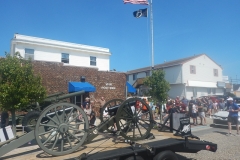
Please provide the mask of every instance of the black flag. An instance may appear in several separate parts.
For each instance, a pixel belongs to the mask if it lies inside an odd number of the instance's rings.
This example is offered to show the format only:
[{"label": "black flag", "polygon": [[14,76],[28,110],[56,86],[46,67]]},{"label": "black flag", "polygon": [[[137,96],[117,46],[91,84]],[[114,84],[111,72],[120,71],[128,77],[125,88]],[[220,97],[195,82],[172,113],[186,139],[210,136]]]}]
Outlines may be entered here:
[{"label": "black flag", "polygon": [[147,17],[148,16],[148,12],[147,8],[143,9],[139,9],[138,11],[134,11],[133,14],[134,17],[138,18],[143,17]]}]

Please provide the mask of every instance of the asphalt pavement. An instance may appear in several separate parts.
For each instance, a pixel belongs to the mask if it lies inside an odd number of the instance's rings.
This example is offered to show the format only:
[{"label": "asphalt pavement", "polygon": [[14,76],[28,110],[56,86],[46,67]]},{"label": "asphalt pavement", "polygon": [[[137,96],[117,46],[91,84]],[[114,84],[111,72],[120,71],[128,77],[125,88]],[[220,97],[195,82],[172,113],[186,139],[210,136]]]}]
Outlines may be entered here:
[{"label": "asphalt pavement", "polygon": [[[208,118],[208,125],[204,127],[201,127],[197,126],[196,128],[192,127],[192,134],[199,137],[202,140],[209,141],[218,145],[218,149],[215,153],[209,151],[203,150],[197,153],[177,153],[178,155],[179,160],[240,160],[240,154],[239,150],[240,144],[240,136],[225,136],[228,132],[228,128],[227,126],[223,126],[213,125],[212,123],[212,119]],[[232,133],[236,135],[236,129],[234,126],[232,129]]]}]

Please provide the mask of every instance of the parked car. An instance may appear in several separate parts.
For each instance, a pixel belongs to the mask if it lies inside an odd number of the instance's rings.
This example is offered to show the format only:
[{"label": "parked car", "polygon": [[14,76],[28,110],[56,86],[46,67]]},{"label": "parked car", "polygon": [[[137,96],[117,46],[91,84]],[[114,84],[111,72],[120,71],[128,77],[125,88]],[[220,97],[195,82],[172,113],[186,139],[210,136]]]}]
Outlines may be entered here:
[{"label": "parked car", "polygon": [[[228,125],[228,122],[227,121],[229,112],[226,110],[228,110],[226,106],[222,111],[219,111],[213,115],[213,124],[218,125]],[[238,116],[239,114],[238,119],[240,125],[240,110],[238,113]],[[240,103],[238,103],[237,104],[240,108]],[[233,123],[232,125],[234,125]]]}]

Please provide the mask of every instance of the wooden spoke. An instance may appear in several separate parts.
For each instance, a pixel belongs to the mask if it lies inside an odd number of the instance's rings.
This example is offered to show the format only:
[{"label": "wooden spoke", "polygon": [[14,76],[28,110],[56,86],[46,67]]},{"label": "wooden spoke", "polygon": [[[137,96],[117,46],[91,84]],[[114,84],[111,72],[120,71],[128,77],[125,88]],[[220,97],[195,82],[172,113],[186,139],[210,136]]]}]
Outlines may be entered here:
[{"label": "wooden spoke", "polygon": [[[124,138],[128,140],[135,141],[144,139],[149,135],[152,128],[153,128],[153,123],[152,125],[153,118],[151,113],[151,109],[147,103],[142,100],[138,98],[129,98],[121,104],[117,112],[116,117],[116,124],[119,129],[121,129],[120,135],[124,137]],[[138,100],[140,104],[141,103],[146,106],[147,110],[145,113],[142,113],[142,107],[138,110],[135,105],[137,105],[136,104]],[[147,120],[144,120],[143,116],[147,118]],[[133,107],[131,106],[135,106],[133,112]]]},{"label": "wooden spoke", "polygon": [[[35,132],[34,132],[37,143],[42,150],[51,155],[58,156],[68,154],[73,152],[81,146],[85,141],[88,135],[89,125],[87,116],[83,110],[79,107],[73,104],[69,103],[57,103],[45,108],[40,115],[36,123]],[[80,114],[82,118],[82,122],[77,122],[77,118]],[[71,119],[72,114],[76,111],[77,114]],[[76,133],[81,133],[81,139]],[[84,124],[84,129],[82,128]],[[75,141],[75,143],[72,142]]]}]

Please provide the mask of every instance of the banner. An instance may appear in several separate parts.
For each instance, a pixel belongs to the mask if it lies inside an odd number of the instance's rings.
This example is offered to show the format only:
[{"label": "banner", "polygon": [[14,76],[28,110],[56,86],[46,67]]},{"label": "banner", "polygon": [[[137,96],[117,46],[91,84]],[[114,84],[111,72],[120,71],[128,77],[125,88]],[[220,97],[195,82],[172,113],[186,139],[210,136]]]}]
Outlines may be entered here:
[{"label": "banner", "polygon": [[145,9],[140,9],[137,11],[135,11],[133,12],[133,16],[137,18],[144,17],[148,17],[148,12],[147,8]]}]

